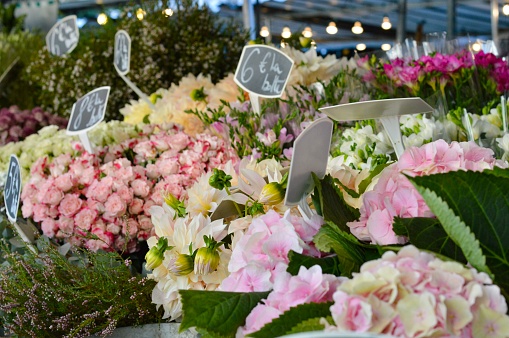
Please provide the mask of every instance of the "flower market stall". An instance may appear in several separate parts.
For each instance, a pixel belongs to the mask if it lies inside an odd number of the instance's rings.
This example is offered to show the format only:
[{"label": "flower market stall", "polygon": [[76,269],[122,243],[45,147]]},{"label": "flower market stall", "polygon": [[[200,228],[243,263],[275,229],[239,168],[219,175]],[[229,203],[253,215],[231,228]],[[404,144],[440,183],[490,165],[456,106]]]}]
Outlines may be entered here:
[{"label": "flower market stall", "polygon": [[[164,326],[170,322],[187,336],[220,337],[279,337],[307,332],[308,337],[509,337],[508,297],[509,293],[509,162],[509,144],[506,95],[509,88],[509,66],[499,55],[462,49],[450,54],[432,53],[414,58],[341,58],[318,55],[316,49],[279,48],[247,43],[245,34],[236,24],[221,22],[206,8],[184,1],[175,18],[163,20],[157,7],[145,7],[146,21],[126,14],[113,29],[96,34],[80,31],[78,47],[67,55],[57,56],[46,45],[23,59],[14,85],[31,87],[34,102],[10,95],[11,105],[0,108],[0,184],[2,192],[0,278],[0,326],[6,335],[34,337],[128,336],[131,326],[135,336],[154,334],[175,335],[177,329]],[[116,32],[123,29],[131,44],[120,47]],[[124,72],[114,62],[122,51],[128,66]],[[93,90],[106,87],[108,93],[103,99]],[[10,49],[21,51],[9,36]],[[352,118],[339,115],[351,109]],[[207,34],[193,34],[195,28]]]}]

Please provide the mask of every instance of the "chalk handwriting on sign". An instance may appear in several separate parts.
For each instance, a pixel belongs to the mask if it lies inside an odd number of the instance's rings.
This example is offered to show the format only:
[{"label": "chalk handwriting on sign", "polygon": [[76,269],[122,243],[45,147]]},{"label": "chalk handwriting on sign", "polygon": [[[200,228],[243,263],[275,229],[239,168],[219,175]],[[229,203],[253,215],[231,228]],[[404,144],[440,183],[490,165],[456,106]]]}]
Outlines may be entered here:
[{"label": "chalk handwriting on sign", "polygon": [[67,128],[67,133],[71,135],[81,133],[91,129],[103,120],[110,90],[109,85],[104,87],[100,87],[88,93],[77,101],[73,106],[70,119]]},{"label": "chalk handwriting on sign", "polygon": [[235,75],[235,82],[242,88],[247,91],[258,95],[262,97],[273,98],[281,96],[288,80],[293,64],[293,60],[277,49],[273,47],[261,45],[250,45],[244,47]]},{"label": "chalk handwriting on sign", "polygon": [[114,57],[114,65],[116,68],[118,73],[122,75],[126,75],[130,69],[130,60],[131,44],[131,40],[129,34],[124,30],[120,30],[115,34]]},{"label": "chalk handwriting on sign", "polygon": [[46,36],[46,44],[49,52],[55,55],[60,56],[72,52],[78,43],[79,37],[79,30],[77,24],[77,19],[76,15],[71,15],[65,17],[56,23],[51,29]]},{"label": "chalk handwriting on sign", "polygon": [[16,156],[11,155],[9,165],[7,179],[5,184],[4,197],[4,202],[6,207],[6,211],[8,218],[11,222],[16,222],[19,204],[21,188],[21,180],[20,167],[19,162]]}]

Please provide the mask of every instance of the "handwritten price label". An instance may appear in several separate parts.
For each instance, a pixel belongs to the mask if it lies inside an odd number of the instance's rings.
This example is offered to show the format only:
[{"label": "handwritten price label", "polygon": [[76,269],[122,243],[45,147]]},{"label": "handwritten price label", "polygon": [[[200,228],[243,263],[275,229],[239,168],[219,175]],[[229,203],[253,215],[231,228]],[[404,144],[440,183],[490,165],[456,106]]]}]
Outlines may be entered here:
[{"label": "handwritten price label", "polygon": [[19,204],[21,188],[21,178],[19,161],[15,155],[11,155],[9,164],[7,180],[6,181],[4,193],[4,203],[6,207],[6,211],[8,218],[12,223],[16,222]]},{"label": "handwritten price label", "polygon": [[122,75],[129,73],[130,67],[131,42],[129,34],[124,30],[120,30],[115,34],[114,57],[114,65],[118,73]]},{"label": "handwritten price label", "polygon": [[59,56],[72,52],[77,45],[79,40],[79,30],[77,24],[77,19],[76,15],[71,15],[65,17],[56,23],[49,31],[46,36],[46,44],[48,49],[50,53]]},{"label": "handwritten price label", "polygon": [[291,71],[293,66],[293,60],[285,54],[273,47],[261,45],[250,45],[244,47],[238,66],[236,70],[234,80],[242,89],[255,94],[261,97],[272,98],[276,98],[281,96],[287,83]]},{"label": "handwritten price label", "polygon": [[101,122],[104,118],[106,108],[110,90],[109,85],[104,87],[100,87],[88,93],[77,101],[73,106],[70,119],[67,128],[67,134],[74,135],[85,132],[91,129]]}]

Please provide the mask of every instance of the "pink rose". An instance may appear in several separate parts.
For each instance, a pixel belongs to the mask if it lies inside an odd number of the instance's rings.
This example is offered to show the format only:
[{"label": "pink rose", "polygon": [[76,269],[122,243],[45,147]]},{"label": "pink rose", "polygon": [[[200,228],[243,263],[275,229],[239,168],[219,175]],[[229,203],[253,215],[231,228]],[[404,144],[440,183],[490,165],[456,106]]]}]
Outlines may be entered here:
[{"label": "pink rose", "polygon": [[40,222],[44,220],[48,215],[47,216],[48,211],[48,207],[43,204],[35,204],[33,207],[33,218],[35,222]]},{"label": "pink rose", "polygon": [[59,230],[58,229],[58,227],[53,219],[47,218],[43,220],[41,224],[41,228],[44,234],[45,235],[51,238],[53,238],[55,235],[55,231]]},{"label": "pink rose", "polygon": [[152,223],[151,218],[150,218],[146,216],[139,216],[138,220],[140,228],[141,229],[146,230],[150,230],[153,228],[153,224]]},{"label": "pink rose", "polygon": [[110,195],[105,204],[105,215],[111,217],[121,217],[126,211],[127,205],[125,201],[116,193],[114,193]]},{"label": "pink rose", "polygon": [[129,206],[129,212],[134,215],[137,215],[142,213],[143,211],[144,202],[143,200],[138,198],[134,198]]},{"label": "pink rose", "polygon": [[190,140],[189,136],[184,133],[177,133],[179,134],[170,135],[167,139],[168,144],[170,145],[172,150],[173,149],[179,151],[180,151],[186,148],[190,142]]},{"label": "pink rose", "polygon": [[157,166],[162,176],[166,176],[178,173],[179,171],[179,165],[176,158],[169,158],[167,159],[161,159],[156,162],[156,166]]},{"label": "pink rose", "polygon": [[155,147],[153,147],[150,141],[145,141],[137,144],[134,148],[134,152],[142,156],[147,159],[155,158],[155,157],[157,153]]},{"label": "pink rose", "polygon": [[66,216],[67,217],[71,217],[75,215],[81,208],[83,201],[80,199],[78,194],[66,194],[62,201],[61,202],[58,209],[62,215]]},{"label": "pink rose", "polygon": [[55,177],[55,186],[65,192],[69,191],[73,186],[72,175],[68,173]]},{"label": "pink rose", "polygon": [[127,186],[123,184],[117,187],[116,192],[125,202],[127,204],[131,203],[131,202],[133,199],[133,190]]},{"label": "pink rose", "polygon": [[125,221],[122,221],[122,232],[124,235],[128,235],[130,237],[135,237],[138,231],[139,225],[137,221],[133,218],[130,218]]},{"label": "pink rose", "polygon": [[28,218],[32,216],[34,204],[33,204],[28,200],[23,200],[22,203],[22,214],[24,218]]},{"label": "pink rose", "polygon": [[64,197],[64,193],[60,189],[55,186],[51,186],[46,192],[44,202],[50,205],[54,206],[58,205],[63,198]]},{"label": "pink rose", "polygon": [[56,222],[57,225],[59,229],[58,233],[56,235],[57,238],[67,238],[71,236],[74,232],[74,220],[71,218],[64,217],[60,217]]},{"label": "pink rose", "polygon": [[146,174],[148,178],[152,179],[156,179],[160,177],[160,172],[158,167],[154,164],[148,164],[146,167]]},{"label": "pink rose", "polygon": [[106,227],[106,231],[112,233],[114,235],[118,235],[120,233],[121,227],[113,223],[108,223]]},{"label": "pink rose", "polygon": [[112,192],[113,181],[112,177],[107,176],[100,180],[95,180],[88,189],[86,195],[88,199],[92,198],[100,202],[104,203]]},{"label": "pink rose", "polygon": [[88,209],[83,209],[77,213],[74,219],[77,227],[85,231],[90,231],[91,228],[97,216],[97,211],[93,210],[86,208]]},{"label": "pink rose", "polygon": [[142,179],[136,179],[132,182],[131,183],[131,187],[133,191],[134,195],[144,198],[147,197],[150,192],[150,186],[149,186],[147,181]]}]

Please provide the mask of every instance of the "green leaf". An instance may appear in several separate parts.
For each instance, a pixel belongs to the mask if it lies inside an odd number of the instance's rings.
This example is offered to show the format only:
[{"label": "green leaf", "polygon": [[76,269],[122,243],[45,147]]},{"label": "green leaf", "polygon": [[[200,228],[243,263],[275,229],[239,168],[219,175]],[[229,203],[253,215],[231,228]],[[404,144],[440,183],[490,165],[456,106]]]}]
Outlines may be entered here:
[{"label": "green leaf", "polygon": [[358,189],[360,194],[363,194],[371,183],[374,177],[381,173],[381,171],[390,165],[392,163],[385,163],[383,164],[377,165],[370,173],[370,175],[359,184],[359,188]]},{"label": "green leaf", "polygon": [[195,327],[206,330],[211,336],[228,337],[234,337],[238,327],[244,325],[246,318],[255,306],[263,299],[267,297],[270,292],[257,292],[243,293],[231,292],[209,291],[187,290],[179,290],[181,296],[183,309],[183,316],[180,328],[180,332],[192,327]]},{"label": "green leaf", "polygon": [[318,193],[318,197],[320,209],[323,213],[323,216],[326,221],[330,221],[334,223],[343,231],[349,232],[349,228],[345,223],[357,220],[361,216],[358,210],[348,205],[344,200],[343,195],[334,182],[333,178],[329,175],[326,175],[321,181],[313,172],[313,179],[315,183],[316,190]]},{"label": "green leaf", "polygon": [[299,271],[301,266],[303,266],[309,269],[311,267],[315,265],[319,265],[322,269],[322,273],[332,274],[337,276],[341,276],[341,273],[339,269],[339,261],[337,256],[333,256],[324,258],[317,258],[304,255],[291,250],[288,255],[290,261],[287,270],[287,272],[293,275],[297,275]]},{"label": "green leaf", "polygon": [[[466,258],[471,265],[478,270],[490,273],[489,269],[486,265],[486,258],[479,242],[474,233],[471,232],[475,227],[474,223],[479,222],[478,218],[485,212],[482,207],[478,210],[480,205],[474,206],[475,204],[480,202],[472,191],[473,186],[476,182],[474,177],[470,177],[470,182],[465,180],[472,172],[462,172],[464,171],[409,178],[423,198],[430,209],[436,216],[449,236],[461,249]],[[478,209],[476,214],[472,214],[472,208]],[[462,198],[466,196],[473,199],[469,201]],[[447,185],[447,187],[437,186],[437,183]],[[463,220],[466,215],[466,224]]]},{"label": "green leaf", "polygon": [[[312,318],[304,321],[300,323],[293,327],[290,331],[286,332],[286,335],[302,332],[305,332],[320,331],[324,330],[325,326],[322,324],[320,322],[323,317],[319,317],[321,318]],[[331,318],[333,317],[328,316]]]},{"label": "green leaf", "polygon": [[[498,168],[492,171],[474,172],[452,172],[445,174],[410,178],[419,191],[431,190],[435,192],[452,210],[470,229],[480,244],[480,248],[469,247],[469,244],[454,236],[444,222],[441,220],[445,230],[462,249],[467,259],[473,266],[482,271],[493,271],[495,282],[503,289],[504,295],[509,295],[509,194],[509,170]],[[485,256],[487,268],[483,266],[480,254],[482,250]],[[423,196],[428,204],[428,200]]]},{"label": "green leaf", "polygon": [[301,324],[305,321],[311,320],[309,319],[326,317],[330,316],[330,308],[333,304],[333,302],[328,302],[326,303],[308,303],[299,305],[290,309],[271,322],[267,324],[258,331],[250,334],[248,336],[253,337],[266,338],[283,336],[290,331],[296,326]]},{"label": "green leaf", "polygon": [[352,277],[352,272],[358,272],[362,264],[368,260],[379,258],[380,256],[376,247],[370,247],[359,243],[358,239],[349,233],[342,231],[338,226],[331,222],[327,222],[318,232],[315,236],[313,240],[317,249],[325,252],[329,252],[332,250],[337,254],[339,270],[341,271],[342,276]]},{"label": "green leaf", "polygon": [[454,243],[442,226],[439,220],[435,218],[426,218],[422,217],[412,218],[403,218],[395,217],[393,227],[394,232],[398,235],[409,237],[409,241],[418,248],[434,252],[463,263],[467,263],[466,259],[462,252],[461,248]]}]

